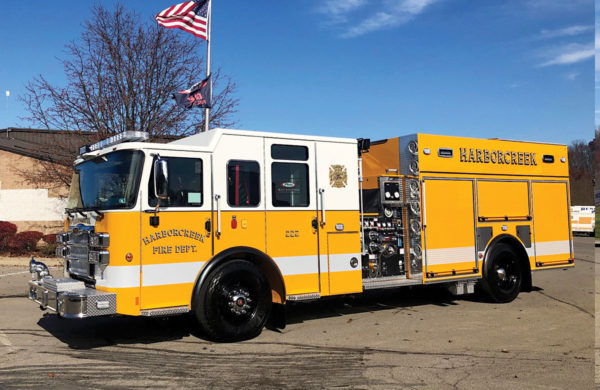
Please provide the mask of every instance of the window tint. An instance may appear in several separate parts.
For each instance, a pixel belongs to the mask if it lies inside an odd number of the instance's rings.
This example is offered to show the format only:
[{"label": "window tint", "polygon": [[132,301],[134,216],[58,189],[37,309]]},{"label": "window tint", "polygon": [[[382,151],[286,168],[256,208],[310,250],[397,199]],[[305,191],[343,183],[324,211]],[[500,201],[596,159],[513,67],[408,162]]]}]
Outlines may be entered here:
[{"label": "window tint", "polygon": [[293,160],[304,161],[308,161],[308,149],[306,146],[288,145],[283,145],[275,144],[271,146],[271,155],[272,159]]},{"label": "window tint", "polygon": [[[161,199],[160,204],[163,207],[200,207],[203,203],[203,189],[202,185],[203,171],[202,159],[163,157],[162,159],[167,160],[168,166],[168,176],[169,180],[168,187],[168,199]],[[156,206],[157,200],[155,196],[154,183],[154,169],[153,167],[148,185],[149,203],[150,206]]]},{"label": "window tint", "polygon": [[272,198],[273,206],[280,207],[305,207],[309,205],[310,201],[309,196],[308,165],[300,163],[272,163],[271,167],[272,181]]},{"label": "window tint", "polygon": [[260,181],[259,164],[254,161],[231,160],[227,165],[227,177],[228,205],[238,207],[250,207],[257,206],[260,202]]}]

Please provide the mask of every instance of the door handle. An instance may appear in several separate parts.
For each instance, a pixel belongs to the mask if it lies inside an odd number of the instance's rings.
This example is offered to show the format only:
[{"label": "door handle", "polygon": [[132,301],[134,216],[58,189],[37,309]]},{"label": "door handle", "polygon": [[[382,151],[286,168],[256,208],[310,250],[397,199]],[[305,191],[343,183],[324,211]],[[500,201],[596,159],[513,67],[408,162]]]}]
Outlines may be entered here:
[{"label": "door handle", "polygon": [[325,189],[321,188],[319,188],[318,192],[320,197],[321,205],[321,226],[324,226],[326,222],[326,214],[324,206],[324,195]]},{"label": "door handle", "polygon": [[316,216],[314,219],[313,217],[311,224],[312,228],[316,231],[318,228],[318,222]]},{"label": "door handle", "polygon": [[216,233],[217,237],[219,237],[221,233],[221,214],[220,205],[219,201],[221,197],[219,194],[216,194],[215,197],[217,212],[217,226]]},{"label": "door handle", "polygon": [[211,232],[211,222],[210,218],[206,220],[205,224],[205,228],[207,235],[207,237],[209,237]]}]

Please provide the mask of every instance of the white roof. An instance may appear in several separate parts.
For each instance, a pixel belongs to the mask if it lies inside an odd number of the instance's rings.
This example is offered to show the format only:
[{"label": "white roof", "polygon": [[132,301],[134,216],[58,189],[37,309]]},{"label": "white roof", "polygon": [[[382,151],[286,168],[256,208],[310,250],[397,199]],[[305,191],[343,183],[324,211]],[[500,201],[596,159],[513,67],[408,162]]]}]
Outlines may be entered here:
[{"label": "white roof", "polygon": [[226,135],[230,135],[252,137],[260,137],[290,140],[315,141],[322,142],[347,143],[356,144],[357,140],[353,138],[330,137],[302,135],[285,133],[265,132],[246,130],[228,129],[216,128],[208,131],[176,140],[169,143],[170,145],[193,146],[204,146],[210,149],[217,143],[221,136]]}]

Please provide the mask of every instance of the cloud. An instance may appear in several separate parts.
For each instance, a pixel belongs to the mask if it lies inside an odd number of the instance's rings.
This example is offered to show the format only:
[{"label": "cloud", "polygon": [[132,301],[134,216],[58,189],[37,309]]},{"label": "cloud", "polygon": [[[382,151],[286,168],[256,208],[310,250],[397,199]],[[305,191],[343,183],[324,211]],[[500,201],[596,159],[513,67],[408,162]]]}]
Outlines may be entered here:
[{"label": "cloud", "polygon": [[588,59],[594,57],[595,51],[593,44],[579,44],[573,43],[571,44],[565,45],[557,49],[553,49],[547,52],[544,56],[548,58],[548,60],[540,64],[539,67],[545,67],[555,65],[564,65],[577,63]]},{"label": "cloud", "polygon": [[565,77],[567,80],[572,81],[576,79],[579,75],[579,72],[573,72],[566,74]]},{"label": "cloud", "polygon": [[540,33],[539,38],[544,39],[556,38],[561,37],[570,37],[580,35],[589,32],[593,31],[595,27],[592,25],[573,25],[575,26],[566,27],[561,29],[551,30],[542,30]]},{"label": "cloud", "polygon": [[[424,11],[430,5],[441,0],[327,0],[320,6],[316,8],[316,12],[326,15],[328,19],[326,25],[342,25],[343,31],[339,36],[343,38],[350,38],[360,36],[372,32],[384,29],[392,28],[408,22]],[[360,13],[355,12],[360,8],[369,3],[370,15],[362,9]]]},{"label": "cloud", "polygon": [[542,12],[577,12],[588,8],[593,11],[593,4],[590,4],[590,0],[567,0],[569,1],[561,0],[526,0],[525,5],[537,13]]},{"label": "cloud", "polygon": [[347,17],[348,13],[352,12],[366,4],[368,0],[327,0],[320,6],[315,10],[319,13],[324,14],[329,18],[329,23],[332,24],[343,23],[347,21]]}]

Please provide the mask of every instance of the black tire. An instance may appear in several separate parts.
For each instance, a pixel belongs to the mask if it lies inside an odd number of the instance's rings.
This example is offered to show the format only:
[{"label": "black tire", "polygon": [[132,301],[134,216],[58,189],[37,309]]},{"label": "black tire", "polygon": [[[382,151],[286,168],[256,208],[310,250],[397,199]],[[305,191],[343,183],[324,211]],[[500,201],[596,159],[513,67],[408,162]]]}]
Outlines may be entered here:
[{"label": "black tire", "polygon": [[219,341],[236,341],[254,338],[261,333],[269,316],[272,304],[271,297],[271,290],[267,278],[250,262],[243,260],[233,260],[220,265],[209,275],[200,289],[199,294],[195,302],[194,312],[201,328],[209,338]]},{"label": "black tire", "polygon": [[486,261],[484,268],[483,278],[481,284],[485,292],[494,302],[501,303],[507,303],[513,301],[518,295],[521,289],[523,281],[523,272],[520,260],[517,254],[510,245],[499,243],[491,249]]}]

